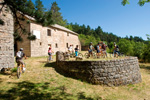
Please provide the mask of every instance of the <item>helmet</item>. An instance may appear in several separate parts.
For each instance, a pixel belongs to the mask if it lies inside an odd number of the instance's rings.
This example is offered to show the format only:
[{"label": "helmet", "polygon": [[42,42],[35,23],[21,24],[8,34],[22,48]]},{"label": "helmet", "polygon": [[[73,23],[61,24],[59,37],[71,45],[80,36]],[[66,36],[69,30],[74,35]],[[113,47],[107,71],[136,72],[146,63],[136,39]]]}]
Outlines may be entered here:
[{"label": "helmet", "polygon": [[89,43],[92,44],[92,42]]},{"label": "helmet", "polygon": [[20,48],[20,51],[23,51],[23,48]]}]

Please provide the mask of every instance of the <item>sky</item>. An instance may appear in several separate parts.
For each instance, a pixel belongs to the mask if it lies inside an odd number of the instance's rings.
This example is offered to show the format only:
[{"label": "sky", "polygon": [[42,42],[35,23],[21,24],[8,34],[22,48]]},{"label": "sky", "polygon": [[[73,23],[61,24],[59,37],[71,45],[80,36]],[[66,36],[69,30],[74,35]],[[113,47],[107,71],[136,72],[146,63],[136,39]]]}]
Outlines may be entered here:
[{"label": "sky", "polygon": [[[80,25],[86,24],[85,25],[87,26],[88,24],[91,28],[96,29],[99,25],[105,33],[106,32],[112,33],[118,36],[123,37],[132,35],[133,36],[137,36],[141,37],[145,40],[147,40],[146,34],[150,34],[150,3],[148,3],[143,6],[142,7],[137,4],[138,2],[138,0],[130,0],[130,4],[123,6],[121,3],[122,0],[40,0],[42,1],[45,8],[50,9],[52,2],[56,1],[58,5],[61,9],[60,12],[61,12],[64,19],[68,19],[66,20],[70,23],[76,23]],[[35,2],[35,0],[33,0],[31,1]]]}]

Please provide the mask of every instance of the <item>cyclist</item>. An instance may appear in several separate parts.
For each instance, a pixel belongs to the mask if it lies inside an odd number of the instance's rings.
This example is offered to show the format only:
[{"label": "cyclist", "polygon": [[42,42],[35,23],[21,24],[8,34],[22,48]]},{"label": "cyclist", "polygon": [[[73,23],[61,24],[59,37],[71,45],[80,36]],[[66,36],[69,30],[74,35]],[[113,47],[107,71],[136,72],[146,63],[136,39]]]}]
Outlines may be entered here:
[{"label": "cyclist", "polygon": [[75,49],[75,55],[77,58],[78,54],[78,49],[79,51],[78,46],[78,44]]},{"label": "cyclist", "polygon": [[96,49],[97,47],[97,57],[101,56],[100,55],[100,43],[98,43]]},{"label": "cyclist", "polygon": [[68,46],[68,50],[69,54],[71,54],[73,50],[73,48],[71,44],[69,48]]},{"label": "cyclist", "polygon": [[106,53],[107,44],[106,46],[104,42],[102,45],[102,52],[104,55],[105,53],[107,58],[107,52]]},{"label": "cyclist", "polygon": [[119,50],[119,46],[115,44],[117,43],[114,42],[114,45],[113,54],[115,58],[117,53],[120,54]]},{"label": "cyclist", "polygon": [[26,68],[25,67],[24,68],[25,64],[23,60],[23,57],[25,57],[25,60],[27,58],[24,52],[23,53],[23,48],[19,48],[21,49],[16,53],[16,61],[19,67],[20,64],[22,64],[23,70],[24,72]]},{"label": "cyclist", "polygon": [[89,55],[89,56],[93,54],[92,53],[94,49],[93,44],[92,46],[92,42],[90,42],[90,45],[88,49]]}]

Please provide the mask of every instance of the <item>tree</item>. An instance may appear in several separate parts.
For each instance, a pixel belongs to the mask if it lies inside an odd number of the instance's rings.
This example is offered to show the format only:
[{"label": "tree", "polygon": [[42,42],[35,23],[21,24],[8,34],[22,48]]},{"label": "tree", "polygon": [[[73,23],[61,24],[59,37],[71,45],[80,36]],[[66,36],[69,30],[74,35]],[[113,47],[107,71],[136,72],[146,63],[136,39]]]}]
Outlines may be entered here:
[{"label": "tree", "polygon": [[64,20],[60,12],[59,13],[60,8],[59,8],[57,3],[55,2],[53,2],[50,10],[52,14],[52,20],[53,20],[55,24],[60,24],[58,25],[66,26],[67,24],[67,20]]},{"label": "tree", "polygon": [[45,10],[43,5],[42,2],[43,1],[37,0],[35,2],[35,18],[36,18],[38,23],[43,23],[44,18],[43,20],[44,13],[44,9]]},{"label": "tree", "polygon": [[26,5],[26,7],[27,5],[26,10],[27,15],[29,15],[33,17],[34,17],[35,13],[35,7],[32,1],[31,0],[27,1]]},{"label": "tree", "polygon": [[148,41],[150,41],[150,35],[148,34],[146,34]]},{"label": "tree", "polygon": [[[13,36],[14,34],[14,38],[15,50],[17,47],[17,41],[23,41],[22,37],[23,35],[27,35],[27,38],[30,40],[34,40],[36,39],[35,35],[33,35],[29,32],[27,32],[23,24],[21,24],[21,21],[25,21],[24,16],[27,15],[34,17],[36,22],[37,22],[43,25],[48,26],[52,24],[54,22],[51,19],[51,13],[47,12],[45,12],[45,9],[42,3],[42,1],[38,0],[36,0],[35,7],[32,1],[30,0],[29,1],[25,0],[3,0],[0,4],[2,7],[0,9],[0,13],[1,13],[5,5],[6,6],[7,6],[12,13],[15,21],[15,30]],[[4,23],[0,18],[0,24],[3,25]],[[30,21],[27,21],[27,23],[30,23]]]},{"label": "tree", "polygon": [[133,55],[134,51],[133,53],[133,46],[130,41],[125,39],[121,39],[118,44],[119,45],[119,49],[121,53],[122,52],[126,54],[127,55]]},{"label": "tree", "polygon": [[[142,6],[146,3],[150,2],[150,0],[139,0],[138,4],[141,6]],[[127,4],[129,4],[129,0],[122,0],[122,5],[125,6]]]}]

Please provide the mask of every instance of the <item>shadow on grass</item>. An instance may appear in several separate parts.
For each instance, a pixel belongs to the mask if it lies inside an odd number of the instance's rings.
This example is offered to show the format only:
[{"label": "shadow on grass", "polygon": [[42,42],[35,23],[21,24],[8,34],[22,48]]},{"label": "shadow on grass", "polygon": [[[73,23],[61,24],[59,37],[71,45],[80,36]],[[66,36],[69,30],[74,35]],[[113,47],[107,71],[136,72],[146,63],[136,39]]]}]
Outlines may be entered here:
[{"label": "shadow on grass", "polygon": [[57,66],[56,62],[49,62],[51,63],[46,63],[44,67],[50,67],[54,68],[56,72],[66,77],[77,79],[76,77],[70,76],[71,75],[65,72],[59,68]]},{"label": "shadow on grass", "polygon": [[140,65],[140,68],[143,69],[150,70],[150,66],[142,65]]},{"label": "shadow on grass", "polygon": [[11,71],[6,71],[4,72],[0,72],[1,75],[7,75],[5,76],[9,75],[8,76],[12,74]]},{"label": "shadow on grass", "polygon": [[[67,87],[63,86],[55,87],[51,86],[51,84],[46,82],[47,83],[33,83],[25,81],[17,83],[8,83],[11,84],[15,84],[15,86],[10,89],[6,91],[2,90],[0,90],[1,91],[0,94],[0,100],[17,100],[15,99],[22,100],[59,100],[66,99],[64,100],[80,99],[90,100],[94,100],[94,99],[90,97],[86,97],[84,93],[79,93],[76,95],[70,94],[65,91],[67,91]],[[102,100],[100,97],[98,100]]]}]

